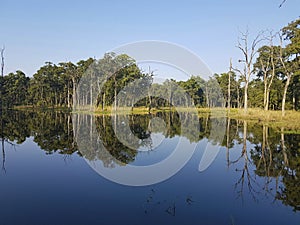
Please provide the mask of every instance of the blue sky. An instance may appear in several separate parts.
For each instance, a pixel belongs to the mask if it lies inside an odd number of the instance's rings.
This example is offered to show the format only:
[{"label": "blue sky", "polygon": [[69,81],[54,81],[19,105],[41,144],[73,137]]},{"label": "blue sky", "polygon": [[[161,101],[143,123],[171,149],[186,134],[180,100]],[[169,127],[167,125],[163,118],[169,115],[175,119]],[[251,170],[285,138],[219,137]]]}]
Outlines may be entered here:
[{"label": "blue sky", "polygon": [[20,69],[30,76],[47,61],[57,63],[61,61],[71,61],[75,62],[90,57],[101,57],[104,53],[121,45],[131,42],[145,40],[160,40],[175,43],[185,47],[197,54],[214,72],[218,73],[227,71],[230,57],[232,57],[235,64],[240,55],[239,50],[235,47],[240,30],[245,30],[248,25],[250,34],[256,35],[258,31],[268,29],[276,31],[299,17],[300,0],[287,0],[282,9],[278,7],[282,0],[218,0],[178,1],[139,1],[135,0],[121,1],[96,1],[88,0],[82,1],[70,0],[62,1],[54,0],[50,1],[36,0],[0,0],[0,45],[5,45],[5,73],[11,72]]}]

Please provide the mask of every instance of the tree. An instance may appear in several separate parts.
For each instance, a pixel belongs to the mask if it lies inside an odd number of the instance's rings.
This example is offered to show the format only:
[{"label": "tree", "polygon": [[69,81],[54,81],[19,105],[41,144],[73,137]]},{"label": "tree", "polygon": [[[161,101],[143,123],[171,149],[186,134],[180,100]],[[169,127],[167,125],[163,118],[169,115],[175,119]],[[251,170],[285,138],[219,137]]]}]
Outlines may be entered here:
[{"label": "tree", "polygon": [[33,79],[31,81],[30,88],[31,100],[34,105],[43,106],[54,106],[57,101],[57,94],[60,90],[61,88],[58,83],[59,76],[56,65],[50,62],[46,62],[44,66],[43,66],[33,75]]},{"label": "tree", "polygon": [[264,110],[268,111],[269,107],[270,93],[272,84],[276,73],[276,67],[278,67],[279,59],[279,46],[274,46],[273,43],[273,38],[276,36],[271,33],[270,34],[268,38],[267,38],[269,42],[269,45],[265,45],[259,48],[258,51],[259,55],[256,60],[254,66],[258,71],[257,77],[262,77],[264,85],[264,96],[263,102]]},{"label": "tree", "polygon": [[117,55],[112,52],[104,54],[104,57],[97,62],[96,69],[99,77],[98,84],[99,85],[98,90],[101,92],[97,102],[97,106],[101,104],[104,111],[105,106],[113,104],[115,111],[118,105],[118,100],[117,96],[120,91],[130,82],[142,76],[141,72],[137,66],[134,60],[125,54]]},{"label": "tree", "polygon": [[5,167],[5,156],[4,141],[3,128],[4,130],[3,123],[3,91],[2,93],[3,89],[4,71],[4,48],[2,48],[0,52],[1,52],[1,72],[0,89],[0,115],[1,125],[0,123],[1,129],[1,137],[2,151],[3,161],[2,163],[4,169]]},{"label": "tree", "polygon": [[2,93],[3,89],[4,73],[4,50],[6,49],[2,48],[0,51],[1,55],[1,75],[0,90],[1,94],[0,92],[0,114],[1,112],[0,116],[2,116],[3,99],[3,91]]},{"label": "tree", "polygon": [[3,96],[3,102],[6,107],[6,108],[10,108],[15,105],[26,105],[28,87],[29,85],[29,78],[21,71],[19,70],[14,73],[10,73],[6,76],[4,76],[3,81],[3,88],[2,92]]},{"label": "tree", "polygon": [[164,81],[163,85],[166,86],[167,94],[166,96],[168,96],[168,101],[170,109],[174,104],[173,100],[174,92],[176,91],[177,87],[176,80],[172,79],[166,79],[168,80]]},{"label": "tree", "polygon": [[1,77],[5,76],[4,75],[4,52],[5,48],[4,47],[0,50],[1,54]]},{"label": "tree", "polygon": [[[282,104],[282,116],[285,116],[285,107],[287,91],[291,80],[293,75],[299,73],[300,59],[300,19],[297,19],[289,24],[281,30],[282,34],[280,36],[281,47],[280,50],[280,59],[283,69],[283,75],[285,76],[286,80],[286,81],[283,93]],[[289,43],[285,46],[287,47],[283,48],[283,39],[288,41]]]},{"label": "tree", "polygon": [[243,80],[244,84],[244,111],[247,112],[248,106],[248,89],[250,78],[254,71],[253,65],[253,61],[255,56],[257,52],[257,46],[262,40],[261,35],[262,37],[262,32],[259,33],[253,40],[249,47],[249,34],[247,30],[244,34],[241,31],[241,36],[239,39],[237,47],[242,53],[243,58],[238,61],[244,63],[244,67],[242,71],[238,69],[235,69],[241,76]]},{"label": "tree", "polygon": [[[71,80],[72,90],[72,105],[74,105],[76,101],[76,95],[77,85],[80,78],[80,74],[78,73],[77,66],[71,62],[68,62],[61,65],[64,66],[66,75],[67,78]],[[70,97],[68,93],[68,99]],[[69,93],[69,89],[68,87],[68,91]],[[68,100],[68,102],[70,102],[69,99]],[[67,104],[70,105],[70,103]]]},{"label": "tree", "polygon": [[[237,91],[239,91],[239,84],[236,80],[236,74],[232,71],[228,70],[230,71],[228,73],[216,74],[214,76],[215,78],[218,82],[224,97],[227,101],[227,108],[233,107],[237,107],[238,95]],[[228,105],[229,103],[229,107]]]},{"label": "tree", "polygon": [[181,88],[182,87],[191,98],[193,101],[194,102],[189,102],[188,99],[186,99],[184,100],[186,104],[187,107],[191,105],[193,105],[204,106],[205,102],[204,92],[205,90],[206,85],[204,80],[199,76],[192,76],[186,81],[179,81],[178,84]]},{"label": "tree", "polygon": [[264,97],[263,85],[264,86],[263,82],[259,79],[254,79],[249,82],[248,97],[248,106],[251,107],[255,107],[262,108],[264,107],[263,103]]},{"label": "tree", "polygon": [[299,108],[299,102],[300,84],[300,73],[295,73],[292,78],[290,84],[290,86],[288,92],[289,99],[293,100],[292,101],[292,106],[293,110],[298,110]]},{"label": "tree", "polygon": [[228,94],[227,99],[227,106],[228,110],[230,110],[231,98],[231,82],[232,66],[232,59],[230,59],[230,65],[228,75],[228,89],[227,96]]}]

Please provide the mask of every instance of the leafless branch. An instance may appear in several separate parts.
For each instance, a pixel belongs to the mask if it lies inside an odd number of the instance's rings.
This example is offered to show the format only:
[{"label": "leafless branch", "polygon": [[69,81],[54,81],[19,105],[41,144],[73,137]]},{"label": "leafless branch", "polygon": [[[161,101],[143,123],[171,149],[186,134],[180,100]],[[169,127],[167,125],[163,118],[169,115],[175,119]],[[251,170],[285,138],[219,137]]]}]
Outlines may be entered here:
[{"label": "leafless branch", "polygon": [[280,3],[279,8],[281,8],[286,1],[287,0],[283,0],[281,4]]},{"label": "leafless branch", "polygon": [[1,75],[3,78],[4,74],[4,54],[5,48],[4,46],[1,50]]}]

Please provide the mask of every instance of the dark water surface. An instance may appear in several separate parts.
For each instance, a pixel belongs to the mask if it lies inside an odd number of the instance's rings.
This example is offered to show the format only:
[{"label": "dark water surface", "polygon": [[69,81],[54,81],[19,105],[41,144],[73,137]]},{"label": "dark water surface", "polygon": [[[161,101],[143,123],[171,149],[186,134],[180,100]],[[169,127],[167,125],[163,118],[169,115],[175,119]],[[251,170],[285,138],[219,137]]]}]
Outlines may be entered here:
[{"label": "dark water surface", "polygon": [[[21,112],[11,111],[4,114],[3,138],[1,142],[0,173],[0,224],[6,225],[13,224],[138,224],[257,224],[300,224],[300,134],[283,128],[271,128],[264,124],[224,119],[225,133],[221,144],[211,139],[212,121],[209,117],[200,118],[198,132],[185,133],[184,138],[179,124],[190,118],[180,117],[175,113],[159,113],[152,115],[112,116],[93,117],[88,115],[75,115],[59,112]],[[185,166],[173,176],[162,182],[146,186],[137,187],[118,184],[99,175],[92,167],[98,162],[109,171],[117,167],[134,166],[146,166],[161,162],[170,156],[181,138],[197,145],[194,154]],[[216,158],[206,170],[200,172],[198,168],[206,146],[208,142],[220,145],[220,150]],[[97,141],[102,143],[102,149],[92,148],[93,142],[87,140],[96,134],[89,134],[91,128],[80,132],[81,138],[76,139],[78,126],[84,122],[92,125],[97,132]],[[122,131],[116,136],[113,127],[118,122],[127,121],[132,135]],[[122,134],[130,143],[129,147],[120,141]],[[79,139],[87,141],[81,147],[75,142]],[[130,140],[131,136],[136,137],[139,141]]]}]

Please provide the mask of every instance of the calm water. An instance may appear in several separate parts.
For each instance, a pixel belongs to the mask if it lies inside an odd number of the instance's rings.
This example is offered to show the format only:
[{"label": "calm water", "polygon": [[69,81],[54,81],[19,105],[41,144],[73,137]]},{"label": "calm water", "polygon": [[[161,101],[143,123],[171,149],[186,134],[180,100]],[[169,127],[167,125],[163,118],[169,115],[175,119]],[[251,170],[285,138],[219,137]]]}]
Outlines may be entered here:
[{"label": "calm water", "polygon": [[[87,115],[73,115],[57,112],[16,112],[12,111],[5,114],[1,156],[0,189],[0,224],[133,224],[274,224],[300,224],[300,135],[283,128],[273,129],[261,123],[255,123],[233,120],[221,120],[225,127],[223,140],[221,144],[214,140],[213,120],[208,117],[200,118],[197,131],[183,132],[179,124],[191,119],[187,114],[182,117],[175,113],[159,113],[155,115],[118,116],[114,117],[107,116],[95,117]],[[128,186],[119,184],[103,177],[96,172],[98,164],[103,169],[112,171],[117,168],[132,166],[147,166],[159,163],[168,158],[181,140],[195,145],[196,149],[192,157],[185,166],[173,176],[162,182],[146,186]],[[205,171],[199,172],[199,163],[209,142],[221,149],[212,163]],[[131,135],[122,130],[122,125],[128,125]],[[114,126],[119,127],[115,133]],[[81,124],[87,124],[83,129]],[[97,146],[100,142],[102,147]]]}]

